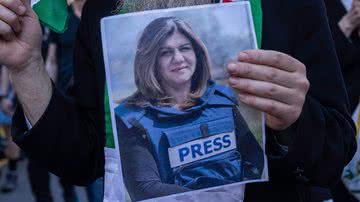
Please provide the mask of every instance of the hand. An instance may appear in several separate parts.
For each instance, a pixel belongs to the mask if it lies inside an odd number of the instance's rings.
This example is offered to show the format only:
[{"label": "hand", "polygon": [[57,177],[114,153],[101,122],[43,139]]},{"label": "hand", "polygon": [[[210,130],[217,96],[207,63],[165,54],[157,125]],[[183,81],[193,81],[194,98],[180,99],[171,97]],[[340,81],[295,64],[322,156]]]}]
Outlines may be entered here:
[{"label": "hand", "polygon": [[360,5],[360,0],[353,0],[352,3],[352,8],[355,7],[359,7]]},{"label": "hand", "polygon": [[6,98],[5,98],[1,100],[1,105],[3,112],[9,115],[12,115],[13,114],[14,106],[12,101]]},{"label": "hand", "polygon": [[30,0],[0,0],[0,63],[8,67],[10,71],[14,70],[19,71],[34,60],[41,60],[41,28],[37,17],[30,5]]},{"label": "hand", "polygon": [[239,53],[238,62],[233,62],[228,65],[228,70],[230,75],[229,84],[237,91],[240,101],[265,113],[266,125],[275,130],[282,130],[287,128],[297,120],[301,114],[306,95],[310,85],[306,75],[306,66],[294,58],[286,54],[274,51],[258,50],[250,50]]},{"label": "hand", "polygon": [[4,153],[7,158],[11,160],[15,160],[19,158],[20,156],[20,148],[14,143],[10,134],[8,134],[9,136],[6,148],[5,147]]},{"label": "hand", "polygon": [[341,19],[338,24],[339,27],[342,31],[346,37],[350,37],[350,36],[354,30],[358,29],[360,26],[360,0],[353,0],[351,10],[350,8],[349,12],[344,15]]}]

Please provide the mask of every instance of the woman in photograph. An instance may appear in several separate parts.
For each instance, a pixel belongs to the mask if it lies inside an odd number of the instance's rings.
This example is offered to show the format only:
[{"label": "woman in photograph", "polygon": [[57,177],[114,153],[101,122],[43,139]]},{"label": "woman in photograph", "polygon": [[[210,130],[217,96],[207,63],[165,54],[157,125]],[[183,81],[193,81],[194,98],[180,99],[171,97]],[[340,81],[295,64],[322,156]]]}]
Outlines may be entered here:
[{"label": "woman in photograph", "polygon": [[217,84],[211,80],[210,71],[211,67],[208,52],[204,44],[187,23],[175,17],[163,17],[154,20],[145,28],[138,43],[134,64],[135,80],[137,91],[120,104],[115,110],[120,146],[123,173],[125,184],[133,200],[140,200],[205,188],[249,180],[261,179],[264,165],[264,153],[239,112],[235,94],[229,87]]}]

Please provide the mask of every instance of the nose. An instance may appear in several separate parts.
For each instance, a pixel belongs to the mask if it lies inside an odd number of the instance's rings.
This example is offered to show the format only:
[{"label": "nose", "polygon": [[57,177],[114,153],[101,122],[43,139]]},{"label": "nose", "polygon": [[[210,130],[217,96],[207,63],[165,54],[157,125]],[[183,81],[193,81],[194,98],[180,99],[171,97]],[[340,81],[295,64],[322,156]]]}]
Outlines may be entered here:
[{"label": "nose", "polygon": [[175,50],[173,60],[173,62],[177,63],[182,62],[185,60],[184,56],[179,50]]}]

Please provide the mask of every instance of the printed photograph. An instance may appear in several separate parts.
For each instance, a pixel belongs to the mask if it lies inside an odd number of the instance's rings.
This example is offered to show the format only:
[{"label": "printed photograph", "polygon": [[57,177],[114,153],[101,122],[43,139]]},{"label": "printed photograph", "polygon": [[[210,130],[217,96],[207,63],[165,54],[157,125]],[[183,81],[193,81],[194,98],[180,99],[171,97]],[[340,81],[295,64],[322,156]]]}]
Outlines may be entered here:
[{"label": "printed photograph", "polygon": [[264,150],[265,139],[263,114],[239,102],[236,93],[228,84],[227,63],[236,60],[238,53],[243,50],[256,49],[257,45],[249,2],[238,2],[240,3],[204,5],[136,12],[104,18],[101,23],[107,86],[114,131],[114,138],[118,144],[121,164],[119,169],[122,173],[122,182],[128,192],[128,197],[133,201],[152,199],[161,199],[158,197],[176,197],[190,193],[221,190],[226,194],[226,187],[253,182],[265,181],[268,179],[267,166]]}]

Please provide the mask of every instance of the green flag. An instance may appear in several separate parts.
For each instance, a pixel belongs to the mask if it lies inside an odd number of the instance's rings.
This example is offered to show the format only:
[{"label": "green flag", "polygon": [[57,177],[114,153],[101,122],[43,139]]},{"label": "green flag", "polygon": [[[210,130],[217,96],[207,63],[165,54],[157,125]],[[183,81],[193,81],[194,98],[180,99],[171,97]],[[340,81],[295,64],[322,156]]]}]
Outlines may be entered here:
[{"label": "green flag", "polygon": [[31,6],[38,16],[41,22],[47,26],[52,30],[58,33],[62,33],[66,30],[67,26],[68,11],[67,10],[67,1],[65,0],[31,0]]}]

